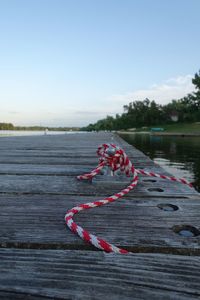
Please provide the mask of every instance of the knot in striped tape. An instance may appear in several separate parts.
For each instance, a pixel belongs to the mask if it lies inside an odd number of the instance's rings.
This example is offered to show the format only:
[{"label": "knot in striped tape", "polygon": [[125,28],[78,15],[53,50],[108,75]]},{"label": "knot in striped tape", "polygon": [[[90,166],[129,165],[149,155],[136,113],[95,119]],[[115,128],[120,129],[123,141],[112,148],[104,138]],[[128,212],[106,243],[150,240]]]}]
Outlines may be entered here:
[{"label": "knot in striped tape", "polygon": [[65,216],[65,220],[66,224],[71,231],[77,234],[85,241],[102,250],[106,252],[112,252],[124,254],[128,253],[128,251],[124,249],[119,248],[96,236],[90,233],[80,226],[74,222],[73,217],[75,214],[83,210],[92,208],[100,206],[113,202],[127,194],[137,185],[138,181],[138,174],[149,176],[156,177],[168,180],[182,183],[192,187],[192,184],[182,178],[178,178],[138,169],[135,169],[133,165],[126,154],[125,151],[114,144],[103,144],[98,147],[97,152],[98,157],[99,155],[99,163],[97,167],[89,173],[77,176],[78,180],[86,180],[90,179],[100,173],[105,166],[109,166],[113,172],[119,170],[124,173],[129,177],[132,176],[132,180],[128,186],[117,193],[113,195],[100,200],[79,205],[67,211]]},{"label": "knot in striped tape", "polygon": [[116,171],[120,169],[120,171],[125,173],[126,175],[127,176],[131,176],[129,175],[134,174],[134,167],[125,152],[114,144],[102,144],[102,145],[98,147],[97,154],[100,158],[99,159],[99,163],[103,163],[103,165],[106,165],[110,167],[112,171]]}]

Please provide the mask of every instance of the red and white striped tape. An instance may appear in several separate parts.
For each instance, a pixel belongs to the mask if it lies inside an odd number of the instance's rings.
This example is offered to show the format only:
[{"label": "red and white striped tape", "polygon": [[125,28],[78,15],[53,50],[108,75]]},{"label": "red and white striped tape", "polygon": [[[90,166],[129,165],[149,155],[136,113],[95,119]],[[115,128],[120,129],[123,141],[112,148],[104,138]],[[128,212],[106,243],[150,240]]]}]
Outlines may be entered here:
[{"label": "red and white striped tape", "polygon": [[77,177],[80,180],[86,180],[90,179],[100,173],[104,166],[109,166],[113,172],[119,170],[124,173],[128,176],[133,176],[131,183],[124,189],[117,193],[109,197],[106,197],[105,199],[78,205],[67,211],[65,217],[65,221],[67,225],[71,231],[77,234],[85,241],[90,243],[96,247],[106,252],[113,252],[117,253],[124,254],[128,253],[128,251],[117,247],[94,235],[90,233],[74,222],[73,217],[74,215],[82,210],[88,209],[104,205],[113,202],[122,197],[131,191],[137,185],[138,181],[138,174],[161,178],[182,183],[192,187],[192,184],[188,182],[184,179],[180,179],[173,177],[146,171],[138,169],[135,169],[125,152],[114,144],[103,144],[98,147],[97,153],[99,157],[99,165],[93,170],[91,172]]}]

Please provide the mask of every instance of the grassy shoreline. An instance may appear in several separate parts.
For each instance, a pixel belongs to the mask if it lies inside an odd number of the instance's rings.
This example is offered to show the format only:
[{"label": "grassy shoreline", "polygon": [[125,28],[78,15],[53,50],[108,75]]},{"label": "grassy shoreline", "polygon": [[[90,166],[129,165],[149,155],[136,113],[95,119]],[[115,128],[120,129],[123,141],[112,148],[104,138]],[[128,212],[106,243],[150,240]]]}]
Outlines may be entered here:
[{"label": "grassy shoreline", "polygon": [[[149,133],[155,135],[169,135],[186,136],[184,135],[191,136],[200,136],[200,122],[195,122],[197,123],[182,123],[170,124],[153,126],[149,127],[145,127],[137,128],[133,130],[129,129],[129,130],[118,131],[121,133],[131,134],[132,133]],[[163,131],[152,131],[151,128],[163,128]]]}]

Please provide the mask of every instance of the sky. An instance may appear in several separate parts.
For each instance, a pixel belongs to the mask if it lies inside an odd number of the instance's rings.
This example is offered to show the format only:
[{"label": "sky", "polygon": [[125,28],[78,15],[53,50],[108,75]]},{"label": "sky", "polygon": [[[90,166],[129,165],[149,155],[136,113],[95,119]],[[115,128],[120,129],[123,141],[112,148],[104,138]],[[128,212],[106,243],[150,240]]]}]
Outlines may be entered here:
[{"label": "sky", "polygon": [[123,106],[134,100],[143,100],[147,97],[161,104],[167,103],[174,99],[180,98],[195,90],[191,80],[194,75],[200,68],[200,0],[194,0],[65,0],[0,0],[0,122],[10,122],[15,125],[26,126],[40,125],[45,126],[85,126],[107,116],[123,113]]}]

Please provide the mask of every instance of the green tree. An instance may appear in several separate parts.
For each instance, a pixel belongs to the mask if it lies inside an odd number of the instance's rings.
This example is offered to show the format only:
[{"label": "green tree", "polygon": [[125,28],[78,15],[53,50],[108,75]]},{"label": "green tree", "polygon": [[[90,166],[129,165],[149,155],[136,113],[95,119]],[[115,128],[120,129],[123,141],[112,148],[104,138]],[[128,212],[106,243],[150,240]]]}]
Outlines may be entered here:
[{"label": "green tree", "polygon": [[199,72],[195,74],[193,80],[192,78],[192,82],[195,86],[196,91],[192,94],[194,94],[193,100],[193,104],[199,111],[200,107],[200,69]]},{"label": "green tree", "polygon": [[193,80],[192,78],[192,83],[194,84],[196,89],[199,91],[200,91],[200,71],[199,69],[199,73],[195,73]]},{"label": "green tree", "polygon": [[121,115],[117,114],[114,119],[114,117],[108,116],[104,119],[98,121],[94,124],[90,124],[90,125],[84,128],[84,130],[113,130],[126,129],[136,127],[148,126],[171,123],[172,121],[172,116],[177,113],[178,117],[178,122],[191,122],[200,121],[200,71],[194,75],[192,82],[195,86],[195,92],[189,94],[182,98],[178,100],[174,99],[166,105],[158,105],[155,101],[151,101],[147,98],[142,101],[133,101],[128,104],[123,106],[124,111]]},{"label": "green tree", "polygon": [[0,130],[13,130],[14,129],[14,125],[11,123],[0,123]]}]

